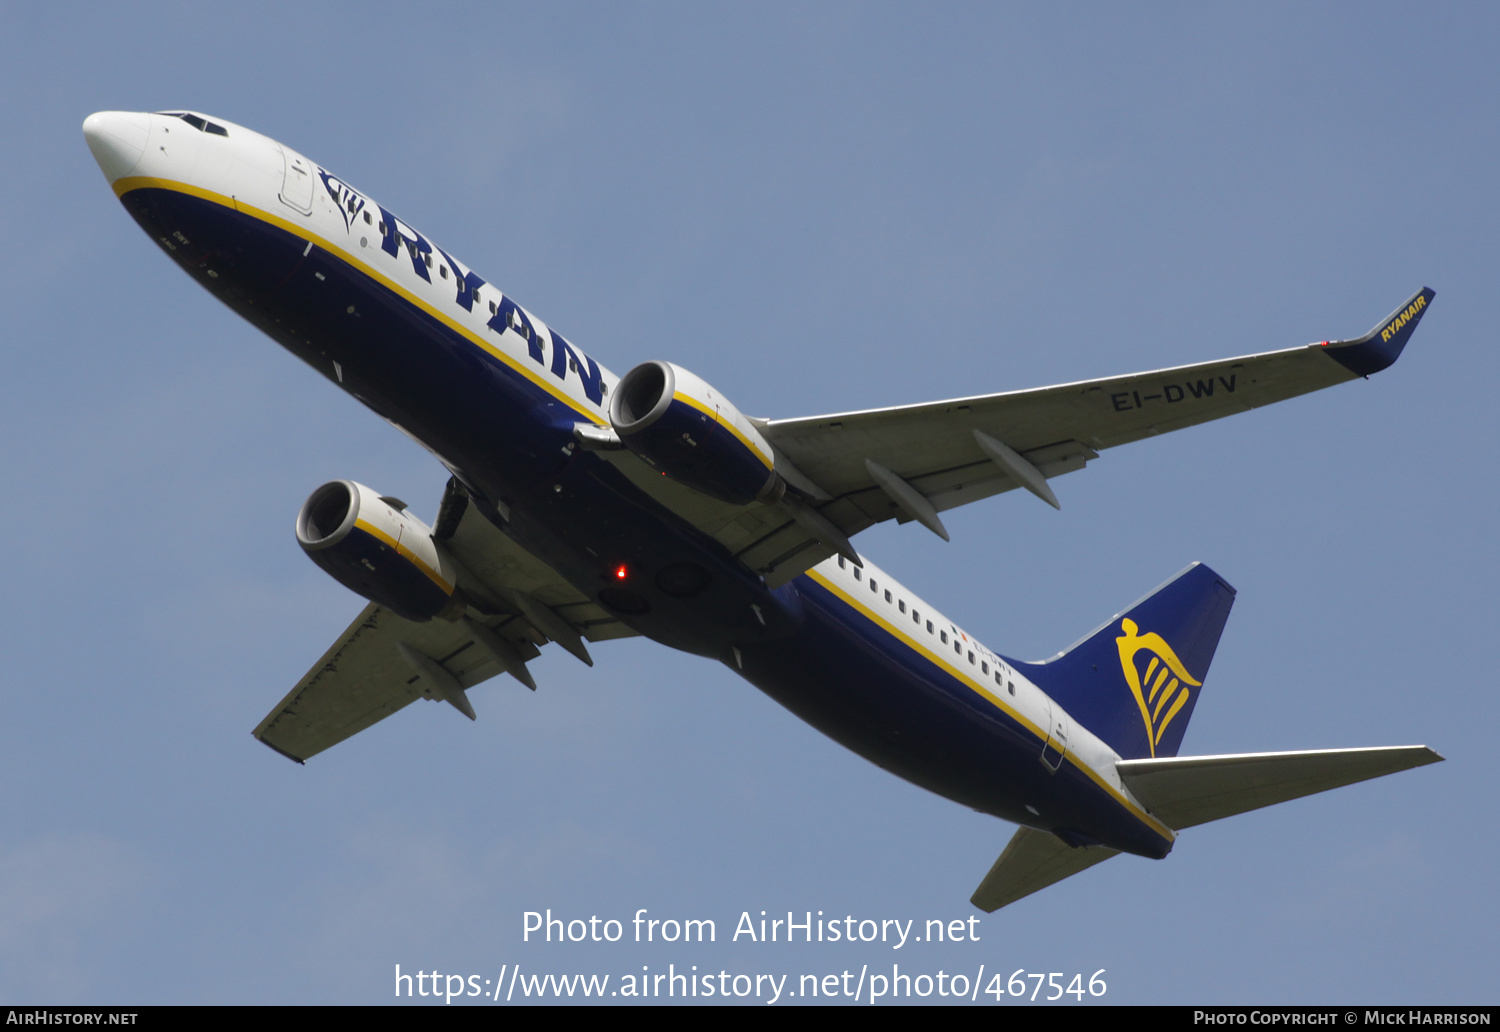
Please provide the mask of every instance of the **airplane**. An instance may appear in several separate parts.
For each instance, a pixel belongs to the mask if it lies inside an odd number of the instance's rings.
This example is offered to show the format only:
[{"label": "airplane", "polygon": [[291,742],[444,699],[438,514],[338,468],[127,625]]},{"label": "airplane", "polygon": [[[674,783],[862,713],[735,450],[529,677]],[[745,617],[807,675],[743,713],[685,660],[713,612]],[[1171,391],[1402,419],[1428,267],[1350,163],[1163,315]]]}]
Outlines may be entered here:
[{"label": "airplane", "polygon": [[536,691],[527,663],[551,642],[592,666],[589,644],[637,635],[720,662],[826,735],[888,771],[948,799],[1019,826],[971,898],[989,912],[1120,853],[1165,858],[1183,828],[1443,759],[1426,745],[1183,757],[1178,752],[1236,593],[1216,571],[1196,562],[1050,660],[1028,663],[994,652],[854,549],[853,536],[879,522],[915,523],[948,540],[941,512],[1018,488],[1060,508],[1049,479],[1082,469],[1106,449],[1375,374],[1395,363],[1435,295],[1425,287],[1361,337],[1090,381],[888,408],[788,419],[750,418],[707,382],[674,362],[644,361],[620,377],[366,193],[289,147],[213,115],[187,111],[93,113],[82,125],[88,146],[123,207],[170,258],[211,294],[437,457],[451,475],[431,526],[399,499],[346,479],[318,486],[296,517],[296,537],[310,559],[369,604],[252,733],[273,750],[300,764],[423,697],[477,718],[469,690],[502,673]]}]

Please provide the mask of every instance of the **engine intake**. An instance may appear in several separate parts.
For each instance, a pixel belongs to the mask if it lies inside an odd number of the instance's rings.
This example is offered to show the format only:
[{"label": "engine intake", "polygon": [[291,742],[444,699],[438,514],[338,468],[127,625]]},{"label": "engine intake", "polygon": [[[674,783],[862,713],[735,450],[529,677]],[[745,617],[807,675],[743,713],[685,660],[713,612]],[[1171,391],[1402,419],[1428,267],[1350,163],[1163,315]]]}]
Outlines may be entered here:
[{"label": "engine intake", "polygon": [[462,603],[456,591],[456,573],[435,542],[430,529],[395,500],[376,495],[369,487],[342,479],[325,484],[314,491],[299,511],[296,528],[298,542],[311,559],[345,587],[409,620],[421,622],[440,616],[451,620],[462,614]]},{"label": "engine intake", "polygon": [[626,374],[613,393],[610,411],[611,424],[624,445],[651,466],[695,490],[734,504],[780,499],[786,486],[774,469],[774,450],[749,420],[701,378],[669,362],[653,361],[639,365]]}]

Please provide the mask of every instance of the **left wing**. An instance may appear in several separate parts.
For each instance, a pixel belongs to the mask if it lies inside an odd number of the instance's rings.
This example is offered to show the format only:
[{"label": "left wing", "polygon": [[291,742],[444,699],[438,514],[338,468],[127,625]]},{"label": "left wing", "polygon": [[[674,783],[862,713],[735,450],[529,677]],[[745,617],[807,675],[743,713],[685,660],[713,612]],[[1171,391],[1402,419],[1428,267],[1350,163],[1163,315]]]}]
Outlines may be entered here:
[{"label": "left wing", "polygon": [[[1156,371],[1036,389],[891,408],[757,423],[778,456],[827,494],[827,502],[806,501],[846,536],[887,519],[917,520],[946,538],[938,512],[1023,486],[1056,506],[1046,479],[1085,467],[1101,450],[1227,416],[1369,375],[1394,364],[1435,294],[1425,287],[1363,337]],[[785,580],[836,550],[810,533],[804,524],[782,515],[769,530],[736,551],[744,562],[776,581]]]},{"label": "left wing", "polygon": [[596,451],[639,488],[681,518],[716,539],[743,564],[777,587],[836,552],[856,557],[848,538],[886,519],[919,522],[946,539],[940,512],[1021,486],[1055,506],[1059,505],[1046,480],[1082,468],[1105,449],[1245,411],[1375,373],[1396,361],[1435,294],[1425,287],[1363,337],[1168,369],[1042,388],[898,407],[784,420],[750,420],[774,450],[774,467],[788,486],[785,497],[737,506],[667,478],[625,448],[610,427],[580,424],[574,431],[582,447]]}]

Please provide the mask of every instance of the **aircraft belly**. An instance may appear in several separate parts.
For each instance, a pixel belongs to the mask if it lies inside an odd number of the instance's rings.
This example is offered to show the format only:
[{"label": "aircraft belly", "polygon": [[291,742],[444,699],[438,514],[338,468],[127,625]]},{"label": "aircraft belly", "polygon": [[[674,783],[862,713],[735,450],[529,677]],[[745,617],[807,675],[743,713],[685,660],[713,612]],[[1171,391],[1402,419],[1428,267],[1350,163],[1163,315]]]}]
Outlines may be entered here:
[{"label": "aircraft belly", "polygon": [[1066,837],[1152,857],[1165,856],[1172,844],[1115,800],[1073,762],[1063,763],[1055,774],[1040,761],[1044,744],[1035,734],[904,643],[896,641],[804,576],[793,583],[803,597],[805,616],[801,632],[786,640],[741,647],[742,675],[782,705],[844,746],[904,779],[968,807],[1017,823],[1062,833]]},{"label": "aircraft belly", "polygon": [[[790,634],[799,616],[719,544],[650,498],[601,457],[573,447],[572,425],[595,417],[548,392],[359,268],[279,227],[212,201],[168,189],[142,188],[125,194],[128,207],[153,238],[177,241],[166,249],[200,284],[334,383],[428,448],[497,512],[496,502],[509,513],[500,528],[639,633],[680,650],[722,659],[733,643]],[[701,570],[701,584],[682,583],[683,570]]]},{"label": "aircraft belly", "polygon": [[146,188],[130,191],[122,199],[144,228],[206,289],[382,417],[395,422],[446,458],[502,473],[515,466],[520,476],[534,479],[560,467],[571,420],[559,417],[553,434],[539,433],[537,410],[553,399],[367,274],[285,230],[217,203],[172,190]]}]

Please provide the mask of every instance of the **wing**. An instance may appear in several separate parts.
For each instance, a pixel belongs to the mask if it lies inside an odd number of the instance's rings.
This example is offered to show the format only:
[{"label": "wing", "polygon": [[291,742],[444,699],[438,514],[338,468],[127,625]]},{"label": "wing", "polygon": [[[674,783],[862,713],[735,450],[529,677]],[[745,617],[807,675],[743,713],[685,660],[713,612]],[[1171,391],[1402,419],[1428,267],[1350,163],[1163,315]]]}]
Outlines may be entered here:
[{"label": "wing", "polygon": [[855,557],[849,537],[886,519],[919,522],[946,538],[939,512],[1020,487],[1058,505],[1046,480],[1084,467],[1106,449],[1280,401],[1381,371],[1396,360],[1435,294],[1425,287],[1363,337],[1168,369],[1030,390],[986,395],[899,407],[775,421],[753,420],[775,451],[775,467],[790,486],[785,499],[733,506],[663,477],[622,447],[608,427],[580,426],[576,432],[583,447],[598,452],[638,487],[681,518],[714,537],[745,565],[777,587],[836,552]]},{"label": "wing", "polygon": [[[916,520],[947,537],[936,513],[1022,486],[1056,505],[1045,479],[1082,468],[1105,449],[1245,411],[1375,373],[1394,363],[1435,294],[1425,287],[1363,337],[1200,364],[1024,391],[985,395],[916,405],[769,422],[759,425],[784,462],[828,496],[816,509],[846,536],[886,519]],[[768,533],[741,552],[749,565],[768,573],[790,557],[800,564],[799,544],[807,548],[810,536],[797,521],[784,518]],[[824,547],[819,560],[835,549]]]},{"label": "wing", "polygon": [[636,633],[589,600],[505,534],[471,502],[457,481],[450,481],[433,535],[461,568],[460,585],[472,606],[460,620],[413,622],[371,603],[252,733],[264,744],[299,763],[389,716],[419,698],[446,701],[472,719],[475,715],[466,693],[469,688],[505,671],[534,691],[535,686],[525,662],[539,655],[539,647],[552,639],[587,663],[593,663],[583,643],[630,636]]}]

